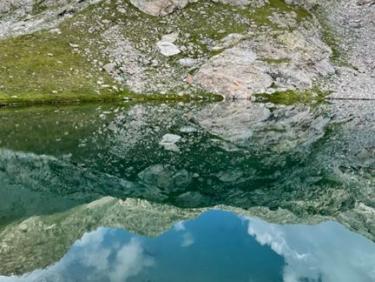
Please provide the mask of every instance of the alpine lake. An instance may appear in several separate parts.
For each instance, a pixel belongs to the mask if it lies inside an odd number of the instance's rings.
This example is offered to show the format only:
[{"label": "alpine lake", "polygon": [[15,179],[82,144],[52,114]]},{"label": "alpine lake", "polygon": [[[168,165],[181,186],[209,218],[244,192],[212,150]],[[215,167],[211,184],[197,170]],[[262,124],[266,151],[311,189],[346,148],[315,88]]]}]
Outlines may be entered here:
[{"label": "alpine lake", "polygon": [[375,282],[375,128],[374,101],[332,101],[307,105],[288,105],[240,101],[211,103],[189,102],[183,103],[131,102],[94,104],[0,108],[0,281],[182,281],[220,282],[310,281]]}]

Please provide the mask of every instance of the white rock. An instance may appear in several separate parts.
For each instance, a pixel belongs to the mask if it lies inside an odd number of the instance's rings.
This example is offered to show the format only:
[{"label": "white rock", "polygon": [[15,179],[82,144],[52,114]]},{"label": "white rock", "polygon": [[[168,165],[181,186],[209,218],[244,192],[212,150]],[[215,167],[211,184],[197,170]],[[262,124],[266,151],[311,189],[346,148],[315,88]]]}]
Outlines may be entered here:
[{"label": "white rock", "polygon": [[159,41],[158,43],[157,41],[157,46],[161,54],[168,57],[171,56],[173,56],[178,54],[181,52],[178,47],[174,44],[170,42],[164,41]]},{"label": "white rock", "polygon": [[178,38],[179,33],[178,32],[174,32],[174,33],[167,34],[162,36],[161,41],[166,42],[174,43]]},{"label": "white rock", "polygon": [[184,7],[188,4],[189,0],[130,0],[131,5],[132,4],[143,12],[150,15],[155,16],[163,16],[167,15],[171,13],[177,9],[180,9]]},{"label": "white rock", "polygon": [[105,65],[104,64],[103,68],[106,72],[110,74],[114,72],[115,70],[116,64],[112,63],[109,63]]},{"label": "white rock", "polygon": [[163,136],[161,142],[160,140],[159,145],[163,146],[165,150],[177,152],[179,152],[179,147],[175,144],[180,141],[182,137],[178,135],[172,134],[167,134]]},{"label": "white rock", "polygon": [[127,10],[126,12],[126,9],[123,8],[121,7],[117,9],[118,12],[122,14],[126,14]]},{"label": "white rock", "polygon": [[197,131],[198,130],[194,127],[190,126],[183,126],[185,127],[181,127],[179,131],[182,133],[192,133]]},{"label": "white rock", "polygon": [[198,61],[197,59],[187,58],[181,58],[183,59],[179,59],[178,62],[181,66],[186,67],[192,67],[196,65],[197,65]]}]

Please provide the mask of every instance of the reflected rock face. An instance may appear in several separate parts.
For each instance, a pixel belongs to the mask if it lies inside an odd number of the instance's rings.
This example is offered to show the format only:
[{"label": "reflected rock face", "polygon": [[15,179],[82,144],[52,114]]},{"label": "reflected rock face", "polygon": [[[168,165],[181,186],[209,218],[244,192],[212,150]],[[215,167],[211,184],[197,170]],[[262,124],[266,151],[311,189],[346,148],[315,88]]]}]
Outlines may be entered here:
[{"label": "reflected rock face", "polygon": [[[273,93],[287,90],[304,89],[311,89],[316,79],[334,73],[334,68],[330,62],[331,50],[317,35],[317,30],[300,24],[298,29],[288,32],[275,32],[268,34],[258,34],[250,33],[250,37],[239,34],[231,34],[222,39],[222,46],[216,46],[221,50],[225,48],[225,42],[233,42],[234,47],[227,48],[219,54],[210,58],[199,70],[194,77],[194,82],[210,92],[219,94],[229,98],[249,99],[253,94],[262,93]],[[274,20],[278,25],[294,26],[292,18],[288,23],[287,16],[273,14]],[[284,22],[280,21],[280,17],[284,17]],[[241,38],[236,40],[235,36]]]},{"label": "reflected rock face", "polygon": [[318,140],[323,136],[331,118],[332,114],[328,113],[324,113],[324,107],[320,109],[315,109],[305,106],[277,106],[270,104],[253,103],[250,101],[237,101],[239,102],[214,104],[206,107],[196,117],[197,122],[208,131],[227,141],[240,146],[244,146],[252,150],[270,150],[276,153],[281,153],[292,150],[299,146],[312,143]]},{"label": "reflected rock face", "polygon": [[[153,104],[92,106],[63,108],[40,108],[0,112],[0,146],[0,192],[4,203],[0,206],[2,226],[35,215],[52,214],[107,196],[123,199],[136,198],[187,208],[199,208],[223,204],[229,206],[243,208],[263,207],[272,210],[284,209],[301,218],[319,216],[338,219],[346,225],[373,239],[375,234],[374,189],[374,117],[371,106],[358,102],[346,107],[339,103],[309,106],[286,106],[242,101],[237,103],[158,105]],[[179,150],[171,150],[165,146],[167,138],[174,145]],[[8,121],[11,116],[17,126],[11,128]],[[24,198],[20,201],[20,194],[30,198],[32,205]]]},{"label": "reflected rock face", "polygon": [[[54,266],[47,267],[57,261],[65,261],[72,249],[80,247],[75,242],[101,227],[120,228],[145,236],[163,237],[163,233],[179,221],[194,218],[211,207],[218,207],[247,217],[254,216],[279,224],[314,224],[333,219],[374,241],[375,234],[374,171],[375,133],[373,107],[367,103],[340,104],[336,103],[310,106],[302,105],[288,106],[242,101],[238,103],[196,104],[129,104],[57,108],[53,107],[8,110],[0,111],[0,273],[5,275],[31,273],[19,278],[28,281],[29,277],[73,280],[79,278],[67,276],[59,262]],[[298,248],[306,243],[289,243],[288,226],[274,225],[253,219],[245,233],[278,258],[282,276],[274,279],[293,281],[298,279],[327,277],[327,281],[344,278],[321,265],[315,270],[310,267],[326,260],[325,254],[304,255],[311,251]],[[120,279],[131,281],[140,275],[145,280],[151,272],[162,282],[164,278],[152,270],[158,264],[153,251],[142,245],[142,237],[117,243],[127,252],[134,253],[134,260],[124,257],[117,245],[102,253],[111,263],[103,262],[102,269],[110,268],[114,276],[109,277],[97,276],[101,281]],[[198,242],[192,232],[185,232],[185,226],[178,223],[175,229],[183,233],[179,248],[191,248]],[[354,279],[367,279],[371,273],[365,270],[367,263],[353,265],[348,276]],[[117,261],[128,261],[128,266],[120,265],[127,273],[114,271]],[[313,230],[330,230],[332,223],[319,225]],[[342,226],[333,232],[345,232]],[[318,241],[320,249],[324,249],[323,241]],[[226,277],[222,272],[218,277]]]},{"label": "reflected rock face", "polygon": [[[373,266],[375,262],[375,246],[373,242],[349,231],[337,223],[329,222],[313,225],[285,225],[271,224],[256,218],[216,210],[206,212],[192,220],[178,221],[174,220],[155,237],[140,236],[125,229],[103,227],[95,228],[76,239],[65,255],[49,266],[16,276],[0,276],[0,281],[75,281],[79,280],[98,281],[146,281],[151,278],[155,281],[179,280],[187,277],[196,281],[243,281],[249,278],[256,281],[360,281],[372,281],[375,277]],[[145,230],[150,225],[158,226],[155,222],[146,220]],[[202,273],[202,265],[206,266]],[[41,267],[35,264],[34,268]]]},{"label": "reflected rock face", "polygon": [[115,198],[106,197],[82,206],[77,207],[63,213],[59,213],[48,216],[41,216],[31,217],[19,223],[9,224],[0,231],[0,255],[2,262],[0,269],[0,274],[22,273],[34,270],[34,269],[48,266],[61,258],[68,250],[72,244],[86,232],[102,226],[117,228],[125,228],[140,235],[155,236],[160,234],[169,228],[177,220],[182,220],[196,216],[201,211],[197,210],[179,209],[173,207],[154,204],[144,201],[135,200],[129,199],[125,201],[115,199]]}]

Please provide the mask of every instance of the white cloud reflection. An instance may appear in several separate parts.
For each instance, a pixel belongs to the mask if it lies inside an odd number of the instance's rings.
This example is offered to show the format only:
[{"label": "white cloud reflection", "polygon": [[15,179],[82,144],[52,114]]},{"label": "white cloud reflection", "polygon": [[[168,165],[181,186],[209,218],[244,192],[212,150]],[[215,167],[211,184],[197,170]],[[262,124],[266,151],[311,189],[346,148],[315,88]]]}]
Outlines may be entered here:
[{"label": "white cloud reflection", "polygon": [[286,264],[284,268],[283,278],[284,282],[315,281],[334,282],[338,281],[343,282],[368,282],[375,281],[375,248],[373,243],[359,235],[353,233],[337,223],[332,222],[328,222],[313,226],[305,225],[282,225],[270,224],[259,219],[249,219],[248,233],[252,236],[262,245],[267,245],[275,252],[284,257]]},{"label": "white cloud reflection", "polygon": [[154,259],[146,255],[140,241],[133,237],[128,243],[124,244],[116,243],[105,244],[104,239],[106,233],[108,229],[101,228],[93,232],[87,233],[78,241],[74,245],[75,250],[70,252],[63,258],[59,262],[44,269],[39,269],[27,274],[20,276],[0,277],[0,282],[24,282],[51,281],[55,282],[66,281],[80,281],[74,275],[70,275],[76,264],[79,264],[79,269],[86,269],[84,276],[81,272],[79,275],[83,275],[85,281],[103,281],[124,282],[140,273],[145,268],[154,265]]},{"label": "white cloud reflection", "polygon": [[[285,262],[282,273],[284,282],[298,282],[302,281],[317,282],[375,282],[375,244],[367,239],[348,230],[338,223],[328,222],[316,225],[283,225],[271,224],[256,218],[248,218],[240,217],[242,221],[238,221],[238,216],[225,217],[223,223],[228,220],[229,226],[233,227],[232,223],[237,222],[261,245],[269,247],[277,254],[283,257]],[[157,267],[149,268],[155,266],[155,260],[145,252],[143,239],[129,236],[124,238],[118,235],[116,230],[101,228],[93,232],[87,233],[73,245],[72,249],[57,263],[42,270],[37,270],[21,276],[0,277],[0,282],[37,281],[69,282],[74,281],[101,281],[125,282],[141,273],[145,269],[150,268],[149,273],[161,271],[161,277],[180,262],[174,257],[175,244],[187,250],[183,252],[183,256],[192,256],[193,261],[197,254],[193,252],[198,248],[187,248],[200,240],[204,242],[206,229],[181,221],[174,225],[172,235],[173,239],[161,245],[165,250],[166,256],[159,256]],[[225,232],[213,237],[210,229],[210,240],[219,240],[233,240],[236,234]],[[220,264],[220,257],[215,252],[208,254],[213,250],[206,246],[209,260]],[[189,270],[193,272],[202,265],[191,264]],[[248,245],[240,251],[251,252],[252,248]],[[220,232],[220,227],[212,226],[216,231]],[[236,254],[242,259],[244,253]],[[168,267],[159,270],[163,265]],[[156,281],[163,281],[158,279],[154,277]],[[209,225],[209,220],[204,222]],[[274,259],[272,254],[269,259]]]},{"label": "white cloud reflection", "polygon": [[183,239],[181,245],[181,247],[188,247],[194,244],[194,239],[191,233],[187,232],[185,234],[184,232]]},{"label": "white cloud reflection", "polygon": [[150,257],[146,257],[144,254],[143,249],[139,241],[134,238],[128,244],[124,246],[117,252],[113,270],[110,274],[110,281],[119,282],[126,281],[130,277],[135,276],[141,272],[143,268],[152,266],[154,264],[154,260]]},{"label": "white cloud reflection", "polygon": [[194,244],[195,241],[193,235],[188,231],[186,229],[184,221],[178,221],[174,226],[174,230],[178,232],[183,232],[182,238],[181,247],[185,248],[190,246]]},{"label": "white cloud reflection", "polygon": [[184,231],[186,229],[184,223],[184,221],[180,221],[178,222],[174,225],[174,229],[177,231]]}]

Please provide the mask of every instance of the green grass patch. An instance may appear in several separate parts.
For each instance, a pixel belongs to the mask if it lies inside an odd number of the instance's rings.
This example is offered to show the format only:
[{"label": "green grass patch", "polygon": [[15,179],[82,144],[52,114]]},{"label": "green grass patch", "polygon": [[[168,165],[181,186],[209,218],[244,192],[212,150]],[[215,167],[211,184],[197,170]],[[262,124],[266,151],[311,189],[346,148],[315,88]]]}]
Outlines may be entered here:
[{"label": "green grass patch", "polygon": [[275,59],[271,58],[263,58],[262,60],[267,63],[270,64],[278,65],[281,64],[286,64],[290,62],[290,59],[288,58]]},{"label": "green grass patch", "polygon": [[46,4],[44,2],[46,1],[42,0],[33,0],[32,10],[32,14],[35,15],[39,14],[43,12],[48,8]]},{"label": "green grass patch", "polygon": [[27,105],[50,104],[66,104],[81,103],[107,101],[116,101],[124,99],[125,95],[119,94],[81,94],[78,95],[74,93],[48,94],[25,93],[21,93],[21,95],[15,95],[11,96],[4,94],[0,93],[0,106],[10,106]]},{"label": "green grass patch", "polygon": [[[194,90],[192,95],[179,95],[175,94],[165,95],[154,94],[144,95],[133,94],[128,91],[117,91],[122,88],[106,73],[92,63],[93,59],[106,64],[108,60],[101,50],[106,47],[106,43],[101,34],[110,27],[118,25],[124,37],[132,43],[134,47],[151,56],[155,56],[155,43],[163,35],[177,30],[180,34],[177,44],[181,46],[186,46],[191,43],[195,46],[192,51],[184,52],[172,58],[164,58],[160,56],[156,59],[175,66],[177,71],[183,76],[184,71],[176,62],[178,58],[186,56],[194,57],[212,56],[214,51],[210,51],[208,40],[218,41],[230,33],[245,33],[256,26],[268,26],[275,28],[270,22],[269,17],[274,12],[295,12],[300,21],[310,16],[305,10],[285,4],[282,0],[271,0],[269,4],[260,8],[240,7],[204,1],[189,4],[186,8],[165,17],[152,17],[141,12],[127,1],[122,2],[127,13],[119,13],[118,8],[118,1],[112,0],[99,3],[91,6],[65,21],[59,27],[61,34],[45,31],[0,41],[0,104],[5,105],[13,104],[46,103],[63,103],[116,100],[125,98],[144,100],[220,100],[221,96],[216,96]],[[43,1],[34,0],[33,13],[40,13],[45,9]],[[79,44],[79,48],[72,48],[72,44]],[[90,32],[91,27],[96,29]]]},{"label": "green grass patch", "polygon": [[315,104],[320,103],[325,101],[327,94],[317,89],[310,89],[312,90],[298,91],[292,91],[294,90],[280,92],[276,92],[272,94],[255,94],[256,100],[258,102],[270,102],[276,104],[288,105],[303,104]]},{"label": "green grass patch", "polygon": [[61,35],[44,32],[40,32],[31,35],[27,35],[0,41],[0,90],[2,96],[17,97],[34,95],[38,96],[43,95],[47,97],[57,97],[66,93],[76,96],[92,94],[92,95],[105,94],[111,93],[112,89],[102,89],[98,82],[100,79],[102,85],[114,85],[110,78],[103,72],[93,69],[91,65],[79,54],[74,52],[65,37]]},{"label": "green grass patch", "polygon": [[19,106],[38,105],[61,104],[73,104],[77,103],[81,104],[99,102],[117,102],[121,101],[144,102],[152,101],[159,102],[175,101],[178,102],[205,101],[216,102],[224,100],[222,96],[208,93],[204,93],[192,95],[188,94],[177,94],[173,93],[165,94],[139,94],[127,92],[123,92],[102,94],[84,94],[77,95],[73,93],[52,94],[50,95],[30,93],[32,94],[24,93],[18,96],[11,96],[0,93],[0,107]]},{"label": "green grass patch", "polygon": [[351,67],[349,64],[344,51],[340,45],[341,45],[341,41],[339,35],[338,36],[331,25],[330,25],[328,19],[327,21],[327,16],[323,10],[317,6],[315,9],[315,14],[321,26],[322,39],[331,49],[332,50],[331,59],[335,64],[342,66],[347,66]]},{"label": "green grass patch", "polygon": [[346,60],[345,60],[343,52],[340,47],[340,43],[338,39],[338,36],[334,34],[334,33],[328,24],[325,24],[324,21],[319,21],[322,26],[322,38],[325,43],[330,47],[332,51],[331,60],[335,63],[341,65],[342,65],[346,64]]},{"label": "green grass patch", "polygon": [[[188,4],[185,8],[163,17],[156,17],[148,15],[140,11],[127,1],[122,2],[122,6],[127,13],[122,13],[118,12],[118,1],[113,0],[109,2],[104,2],[90,7],[61,26],[62,30],[78,35],[83,39],[88,38],[93,39],[100,36],[99,32],[89,34],[85,31],[96,24],[99,16],[113,25],[119,25],[125,38],[129,39],[137,47],[142,48],[145,44],[149,47],[154,46],[156,42],[160,39],[162,35],[172,32],[178,32],[181,34],[176,44],[185,45],[192,42],[197,48],[197,55],[205,54],[210,55],[209,44],[206,40],[219,40],[232,33],[245,33],[250,30],[255,30],[257,26],[267,26],[273,29],[279,29],[269,18],[274,12],[289,13],[295,12],[298,21],[308,20],[311,16],[307,11],[302,8],[286,4],[281,0],[272,0],[263,7],[256,8],[252,8],[248,6],[242,7],[219,3],[213,3],[209,1],[200,1]],[[78,26],[73,23],[77,21],[81,22]]]}]

